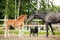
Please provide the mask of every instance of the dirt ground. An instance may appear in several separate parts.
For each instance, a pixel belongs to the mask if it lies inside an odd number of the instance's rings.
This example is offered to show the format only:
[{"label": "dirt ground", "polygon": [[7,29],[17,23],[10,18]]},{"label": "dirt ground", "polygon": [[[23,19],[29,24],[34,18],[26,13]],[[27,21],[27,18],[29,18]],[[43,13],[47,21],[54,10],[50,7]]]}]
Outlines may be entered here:
[{"label": "dirt ground", "polygon": [[30,37],[29,35],[24,35],[22,39],[21,36],[19,39],[18,35],[12,34],[11,34],[9,39],[8,37],[6,38],[5,39],[3,34],[0,34],[0,40],[60,40],[60,35],[54,35],[56,36],[49,35],[49,37],[47,39],[45,35],[40,35],[37,37],[38,36],[34,37]]}]

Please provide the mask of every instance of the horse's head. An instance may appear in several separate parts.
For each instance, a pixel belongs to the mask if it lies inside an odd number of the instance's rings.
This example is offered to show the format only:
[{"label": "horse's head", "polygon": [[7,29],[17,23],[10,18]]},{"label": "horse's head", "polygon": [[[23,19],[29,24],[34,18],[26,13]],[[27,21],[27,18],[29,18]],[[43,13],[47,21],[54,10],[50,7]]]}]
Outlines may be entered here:
[{"label": "horse's head", "polygon": [[34,12],[27,18],[27,22],[32,21],[30,20],[34,19],[35,15],[35,12]]},{"label": "horse's head", "polygon": [[38,19],[44,19],[44,17],[46,14],[46,13],[34,12],[28,17],[27,22],[32,20],[33,19],[37,18]]}]

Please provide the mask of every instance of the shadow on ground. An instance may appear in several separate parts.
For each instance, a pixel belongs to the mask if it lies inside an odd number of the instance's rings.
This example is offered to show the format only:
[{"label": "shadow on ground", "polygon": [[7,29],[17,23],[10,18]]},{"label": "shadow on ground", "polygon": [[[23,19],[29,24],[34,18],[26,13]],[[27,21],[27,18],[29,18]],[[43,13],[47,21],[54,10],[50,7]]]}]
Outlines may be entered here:
[{"label": "shadow on ground", "polygon": [[56,36],[49,35],[49,37],[47,39],[45,35],[40,35],[37,37],[38,36],[34,37],[30,37],[29,35],[24,35],[22,39],[21,36],[19,39],[18,35],[12,34],[10,35],[10,39],[9,37],[5,38],[4,39],[4,35],[2,34],[0,34],[0,40],[60,40],[60,35],[54,35]]}]

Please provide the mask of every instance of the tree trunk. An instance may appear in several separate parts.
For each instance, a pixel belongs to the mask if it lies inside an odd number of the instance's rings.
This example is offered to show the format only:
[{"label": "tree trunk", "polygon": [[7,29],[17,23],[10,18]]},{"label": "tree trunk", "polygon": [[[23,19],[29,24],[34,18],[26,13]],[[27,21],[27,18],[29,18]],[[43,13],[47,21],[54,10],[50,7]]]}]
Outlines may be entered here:
[{"label": "tree trunk", "polygon": [[17,15],[16,14],[16,0],[15,1],[15,20]]},{"label": "tree trunk", "polygon": [[19,0],[18,7],[18,12],[17,19],[19,17],[19,13],[20,5],[20,0]]}]

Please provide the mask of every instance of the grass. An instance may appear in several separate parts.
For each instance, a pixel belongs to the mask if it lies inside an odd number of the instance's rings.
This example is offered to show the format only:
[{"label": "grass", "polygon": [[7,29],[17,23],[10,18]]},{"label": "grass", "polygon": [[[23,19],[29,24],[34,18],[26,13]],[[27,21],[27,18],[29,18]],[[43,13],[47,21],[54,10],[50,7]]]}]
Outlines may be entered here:
[{"label": "grass", "polygon": [[[10,32],[8,33],[13,34],[18,34],[19,32],[14,30],[10,30]],[[42,31],[37,33],[41,35],[45,34],[47,33]],[[60,31],[55,31],[56,36],[57,35],[60,35]],[[30,32],[29,31],[25,31],[24,34],[29,34]],[[0,30],[0,34],[5,34],[3,33],[5,32]]]},{"label": "grass", "polygon": [[[18,34],[19,32],[14,30],[10,30],[10,34]],[[40,31],[37,33],[41,35],[46,34],[46,31],[42,32],[44,31]],[[4,34],[4,31],[2,27],[0,27],[0,34]],[[56,30],[58,31],[54,31],[56,35],[60,35],[60,31]],[[27,31],[24,31],[24,34],[29,34],[31,32]],[[49,33],[50,35],[50,32]]]}]

